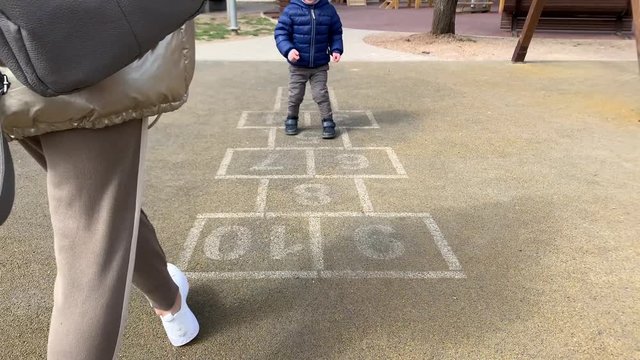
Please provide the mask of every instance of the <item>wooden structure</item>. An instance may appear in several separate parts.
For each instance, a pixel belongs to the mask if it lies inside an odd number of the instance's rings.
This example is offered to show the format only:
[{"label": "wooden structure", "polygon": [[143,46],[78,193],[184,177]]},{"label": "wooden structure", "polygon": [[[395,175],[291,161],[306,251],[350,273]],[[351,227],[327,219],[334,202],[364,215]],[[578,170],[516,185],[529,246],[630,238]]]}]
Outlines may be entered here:
[{"label": "wooden structure", "polygon": [[[381,8],[388,9],[398,9],[400,5],[400,0],[384,0],[379,7]],[[409,8],[410,7],[412,6],[416,8],[420,8],[423,2],[428,6],[433,6],[433,4],[434,0],[408,0],[407,4]]]},{"label": "wooden structure", "polygon": [[[528,49],[530,43],[544,8],[547,2],[552,0],[532,0],[522,33],[512,57],[512,62],[524,62]],[[630,0],[632,11],[633,26],[635,32],[636,46],[639,69],[640,69],[640,0]]]},{"label": "wooden structure", "polygon": [[[632,14],[630,0],[546,0],[539,21],[537,28],[541,30],[565,31],[614,32],[618,33],[631,31],[632,25]],[[527,16],[535,0],[502,0],[500,8],[502,14],[501,23],[501,29],[516,32],[522,30]]]}]

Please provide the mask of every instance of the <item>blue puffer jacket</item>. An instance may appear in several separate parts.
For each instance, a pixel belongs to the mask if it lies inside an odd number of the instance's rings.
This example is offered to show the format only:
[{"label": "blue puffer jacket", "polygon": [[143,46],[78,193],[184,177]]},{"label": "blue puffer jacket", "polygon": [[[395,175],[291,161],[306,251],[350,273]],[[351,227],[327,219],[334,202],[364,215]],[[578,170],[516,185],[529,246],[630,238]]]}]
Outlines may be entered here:
[{"label": "blue puffer jacket", "polygon": [[320,0],[311,6],[300,0],[291,0],[291,2],[284,10],[275,29],[275,37],[277,48],[286,59],[291,50],[296,49],[300,54],[300,59],[295,63],[290,64],[299,67],[315,68],[328,64],[330,60],[330,54],[334,52],[343,54],[342,24],[335,8],[326,0]]}]

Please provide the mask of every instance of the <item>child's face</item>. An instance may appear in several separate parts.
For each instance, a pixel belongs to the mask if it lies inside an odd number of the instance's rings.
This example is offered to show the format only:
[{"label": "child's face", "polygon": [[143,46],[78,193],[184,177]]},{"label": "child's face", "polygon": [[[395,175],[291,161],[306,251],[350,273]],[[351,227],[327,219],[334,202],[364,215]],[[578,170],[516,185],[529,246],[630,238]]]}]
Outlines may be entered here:
[{"label": "child's face", "polygon": [[303,0],[304,2],[305,3],[311,5],[315,3],[317,1],[315,0]]}]

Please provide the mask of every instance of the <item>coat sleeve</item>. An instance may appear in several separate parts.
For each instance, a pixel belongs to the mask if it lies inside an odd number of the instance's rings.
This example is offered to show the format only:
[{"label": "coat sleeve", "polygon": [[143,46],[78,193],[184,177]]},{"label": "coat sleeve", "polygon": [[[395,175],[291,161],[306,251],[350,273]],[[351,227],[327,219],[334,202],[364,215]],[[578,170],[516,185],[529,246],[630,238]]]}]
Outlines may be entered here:
[{"label": "coat sleeve", "polygon": [[294,49],[293,42],[292,44],[293,25],[290,8],[288,6],[283,12],[280,17],[276,26],[274,34],[276,45],[280,53],[286,58],[287,58],[290,51]]},{"label": "coat sleeve", "polygon": [[331,53],[336,52],[342,54],[344,50],[343,46],[343,42],[342,35],[343,34],[342,25],[340,18],[337,12],[334,7],[330,31],[331,39],[330,37],[331,43],[330,41],[331,47]]}]

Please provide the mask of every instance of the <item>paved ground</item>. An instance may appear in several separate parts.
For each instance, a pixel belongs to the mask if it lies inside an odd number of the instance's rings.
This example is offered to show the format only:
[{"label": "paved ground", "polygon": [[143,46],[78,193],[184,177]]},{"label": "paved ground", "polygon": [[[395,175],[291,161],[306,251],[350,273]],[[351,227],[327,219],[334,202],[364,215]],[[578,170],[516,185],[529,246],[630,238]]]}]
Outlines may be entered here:
[{"label": "paved ground", "polygon": [[[341,62],[409,62],[422,61],[465,60],[504,61],[510,59],[517,42],[517,38],[480,38],[474,37],[473,41],[459,42],[441,42],[432,44],[416,41],[409,43],[405,41],[410,33],[385,33],[369,30],[344,29],[344,43],[345,53]],[[527,62],[551,61],[629,61],[637,59],[635,40],[580,40],[534,39],[527,55]],[[196,59],[210,61],[274,61],[281,62],[285,59],[277,51],[273,37],[268,36],[235,41],[213,42],[197,42]],[[371,35],[369,41],[397,49],[393,50],[367,44],[364,39]]]},{"label": "paved ground", "polygon": [[[313,134],[319,120],[310,103],[304,108],[311,125],[298,137],[284,137],[277,127],[284,104],[277,89],[286,85],[286,66],[276,63],[200,62],[188,106],[166,117],[151,131],[145,206],[157,229],[169,258],[190,272],[193,289],[189,299],[202,324],[202,334],[195,344],[175,351],[163,338],[163,330],[139,292],[134,292],[122,359],[196,359],[525,358],[640,358],[640,295],[637,205],[640,201],[640,110],[636,97],[640,90],[636,63],[535,63],[517,66],[506,63],[343,63],[331,70],[331,86],[342,130],[340,139],[319,142]],[[55,269],[42,170],[14,145],[19,181],[15,214],[0,230],[4,250],[0,254],[0,305],[4,320],[0,324],[0,359],[44,358]]]},{"label": "paved ground", "polygon": [[[202,41],[198,42],[196,54],[198,60],[233,61],[276,61],[280,62],[284,61],[284,57],[278,52],[273,37],[268,36],[264,37],[245,39],[236,41],[216,42],[206,42]],[[430,60],[429,57],[396,51],[389,50],[379,47],[368,45],[363,40],[367,35],[380,33],[379,32],[367,30],[345,29],[343,37],[344,45],[347,53],[343,60],[348,62],[355,61],[380,62],[389,61],[423,61]]]}]

